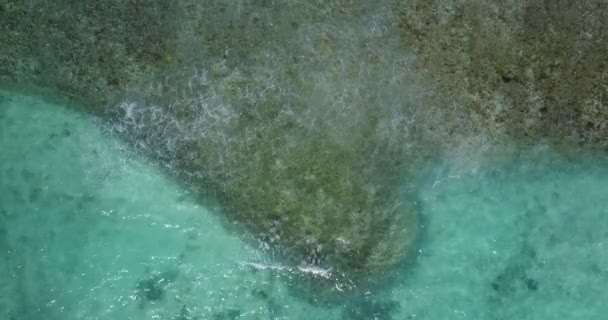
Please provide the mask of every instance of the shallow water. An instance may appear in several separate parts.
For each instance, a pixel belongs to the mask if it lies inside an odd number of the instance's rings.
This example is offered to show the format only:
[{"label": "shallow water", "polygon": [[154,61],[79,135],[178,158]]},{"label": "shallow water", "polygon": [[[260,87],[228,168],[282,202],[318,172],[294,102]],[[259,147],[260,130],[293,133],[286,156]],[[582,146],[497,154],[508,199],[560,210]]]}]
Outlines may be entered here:
[{"label": "shallow water", "polygon": [[416,258],[374,291],[363,290],[336,305],[310,302],[294,294],[290,274],[301,270],[292,270],[244,242],[237,231],[215,214],[211,205],[206,206],[144,159],[130,152],[124,144],[102,133],[93,119],[35,98],[2,91],[0,97],[0,213],[0,319],[508,319],[592,319],[608,312],[605,302],[608,298],[608,192],[608,158],[586,153],[567,159],[546,147],[511,153],[464,166],[452,159],[434,167],[419,191],[423,235]]}]

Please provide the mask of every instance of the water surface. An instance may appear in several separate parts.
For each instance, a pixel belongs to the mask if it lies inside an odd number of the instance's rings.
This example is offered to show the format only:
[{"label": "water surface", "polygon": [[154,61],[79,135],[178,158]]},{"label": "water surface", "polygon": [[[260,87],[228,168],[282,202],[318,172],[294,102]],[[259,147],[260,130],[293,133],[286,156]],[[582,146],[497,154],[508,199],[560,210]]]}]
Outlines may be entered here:
[{"label": "water surface", "polygon": [[301,298],[294,289],[294,271],[264,251],[251,246],[204,201],[194,198],[188,191],[117,140],[102,133],[94,119],[37,98],[3,91],[0,96],[0,193],[0,316],[4,319],[476,319],[597,319],[606,312],[608,277],[608,171],[607,157],[581,152],[575,157],[566,157],[545,146],[514,152],[464,165],[451,158],[431,168],[419,191],[422,237],[416,257],[376,289],[359,290],[336,305]]}]

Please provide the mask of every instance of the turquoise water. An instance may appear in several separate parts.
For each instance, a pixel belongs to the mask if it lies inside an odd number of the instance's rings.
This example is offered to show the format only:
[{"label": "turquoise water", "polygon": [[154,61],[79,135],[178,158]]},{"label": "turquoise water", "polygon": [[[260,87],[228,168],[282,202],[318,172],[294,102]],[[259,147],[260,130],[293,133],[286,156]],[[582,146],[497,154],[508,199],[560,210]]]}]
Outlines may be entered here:
[{"label": "turquoise water", "polygon": [[416,319],[600,319],[608,310],[608,249],[608,158],[587,153],[567,158],[544,146],[483,159],[449,159],[433,168],[419,190],[423,235],[416,258],[375,291],[362,291],[336,305],[310,302],[292,293],[289,272],[279,262],[247,244],[214,212],[212,204],[207,206],[117,140],[103,134],[93,119],[34,97],[0,91],[0,319]]}]

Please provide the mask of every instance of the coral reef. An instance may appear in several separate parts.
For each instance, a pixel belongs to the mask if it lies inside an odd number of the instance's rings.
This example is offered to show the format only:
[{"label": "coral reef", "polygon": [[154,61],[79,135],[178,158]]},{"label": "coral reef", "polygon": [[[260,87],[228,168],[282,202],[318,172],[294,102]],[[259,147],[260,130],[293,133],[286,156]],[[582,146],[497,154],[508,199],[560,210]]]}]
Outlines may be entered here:
[{"label": "coral reef", "polygon": [[8,0],[0,4],[0,65],[0,83],[35,84],[54,89],[80,103],[82,110],[103,118],[108,131],[124,139],[202,197],[214,197],[229,220],[249,232],[254,243],[279,255],[292,270],[322,270],[331,280],[311,272],[303,278],[314,279],[311,292],[321,287],[338,294],[350,288],[374,283],[413,251],[418,230],[415,188],[403,182],[414,183],[427,162],[443,152],[476,153],[506,142],[530,143],[579,144],[594,148],[608,148],[608,112],[605,106],[608,33],[603,26],[608,10],[602,1],[570,2],[533,1],[498,3],[487,1],[303,1],[176,1],[106,0],[93,3],[76,3]]}]

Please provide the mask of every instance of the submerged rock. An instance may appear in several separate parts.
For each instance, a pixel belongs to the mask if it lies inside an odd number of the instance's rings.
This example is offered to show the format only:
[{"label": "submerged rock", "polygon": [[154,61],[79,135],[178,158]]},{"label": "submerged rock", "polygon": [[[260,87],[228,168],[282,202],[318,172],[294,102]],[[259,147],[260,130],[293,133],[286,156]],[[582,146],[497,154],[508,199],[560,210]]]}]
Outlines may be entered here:
[{"label": "submerged rock", "polygon": [[140,301],[140,306],[144,306],[147,302],[157,302],[163,300],[165,296],[165,292],[168,286],[173,282],[174,282],[177,276],[177,271],[167,271],[165,272],[157,273],[139,281],[136,286],[135,293],[136,298]]},{"label": "submerged rock", "polygon": [[[418,229],[414,196],[403,191],[403,183],[425,154],[415,152],[417,138],[411,125],[417,109],[412,100],[417,94],[403,88],[409,84],[415,85],[408,72],[409,59],[402,54],[402,47],[389,30],[368,31],[390,13],[379,11],[375,17],[337,15],[335,20],[291,26],[289,31],[275,30],[246,54],[234,56],[209,57],[206,65],[176,69],[123,101],[107,113],[113,130],[165,166],[167,170],[203,195],[213,195],[231,221],[237,222],[251,233],[262,249],[272,250],[293,270],[326,270],[332,274],[332,280],[348,281],[349,286],[324,286],[338,292],[381,276],[402,261],[412,250]],[[282,11],[267,19],[279,19],[289,12]]]}]

